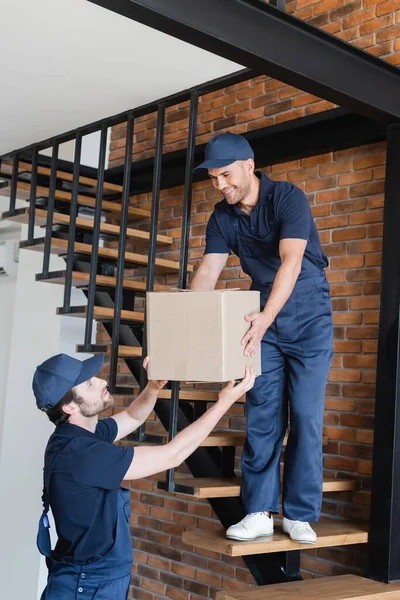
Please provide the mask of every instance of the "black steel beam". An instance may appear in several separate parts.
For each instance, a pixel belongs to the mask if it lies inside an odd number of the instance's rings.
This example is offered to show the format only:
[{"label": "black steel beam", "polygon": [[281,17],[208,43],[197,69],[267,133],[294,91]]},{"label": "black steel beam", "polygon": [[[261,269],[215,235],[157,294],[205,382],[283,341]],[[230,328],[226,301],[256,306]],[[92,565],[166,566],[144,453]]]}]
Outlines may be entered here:
[{"label": "black steel beam", "polygon": [[[288,121],[280,124],[251,131],[243,134],[255,150],[256,164],[259,168],[296,159],[344,149],[385,140],[388,131],[385,126],[354,113],[349,113],[344,109],[339,108]],[[185,184],[186,149],[164,154],[161,180],[161,189],[166,189]],[[131,183],[131,195],[151,192],[154,164],[154,159],[150,158],[135,162],[132,166]],[[115,167],[107,170],[107,180],[114,183],[122,183],[123,167]],[[196,145],[194,163],[198,164],[203,160],[205,144]],[[206,170],[199,170],[194,174],[193,181],[205,180],[208,176]]]},{"label": "black steel beam", "polygon": [[400,295],[400,199],[400,124],[389,127],[387,141],[387,153],[382,264],[380,314],[378,346],[377,380],[375,414],[371,509],[369,537],[370,561],[369,573],[372,578],[386,582],[400,578],[400,386],[400,336],[399,317]]},{"label": "black steel beam", "polygon": [[190,11],[187,0],[176,0],[169,2],[162,0],[89,0],[93,3],[210,52],[289,84],[370,118],[389,124],[400,119],[400,73],[398,68],[301,20],[282,11],[261,0],[202,0],[198,2],[190,2]]}]

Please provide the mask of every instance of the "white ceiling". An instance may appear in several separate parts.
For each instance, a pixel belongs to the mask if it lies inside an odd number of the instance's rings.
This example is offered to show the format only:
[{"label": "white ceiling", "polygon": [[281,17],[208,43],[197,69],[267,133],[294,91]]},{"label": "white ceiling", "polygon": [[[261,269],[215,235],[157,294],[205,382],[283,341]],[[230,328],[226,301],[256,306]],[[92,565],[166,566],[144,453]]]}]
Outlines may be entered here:
[{"label": "white ceiling", "polygon": [[2,58],[0,73],[0,155],[160,98],[240,69],[238,65],[101,8],[85,0],[0,0],[0,54]]}]

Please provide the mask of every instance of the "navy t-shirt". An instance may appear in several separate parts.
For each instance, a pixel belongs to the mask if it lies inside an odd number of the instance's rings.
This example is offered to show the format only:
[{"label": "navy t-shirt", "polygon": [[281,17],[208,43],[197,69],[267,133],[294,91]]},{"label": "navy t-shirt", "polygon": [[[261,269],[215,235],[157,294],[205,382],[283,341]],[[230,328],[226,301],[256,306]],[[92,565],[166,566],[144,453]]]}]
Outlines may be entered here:
[{"label": "navy t-shirt", "polygon": [[94,433],[78,426],[67,423],[57,427],[49,440],[46,450],[45,461],[49,461],[60,450],[60,445],[70,441],[57,459],[50,479],[50,505],[55,519],[58,541],[52,555],[54,559],[83,564],[97,560],[106,554],[114,543],[118,504],[118,492],[121,482],[129,467],[133,457],[133,448],[115,446],[113,442],[117,436],[118,428],[116,421],[112,417],[99,422]]},{"label": "navy t-shirt", "polygon": [[310,270],[314,268],[323,269],[327,266],[328,262],[322,250],[317,229],[311,213],[308,201],[303,191],[289,182],[275,182],[260,172],[256,172],[256,176],[260,179],[260,189],[258,201],[249,216],[236,205],[230,206],[224,199],[216,205],[207,225],[205,254],[214,253],[239,253],[237,237],[237,233],[253,238],[255,243],[270,239],[271,243],[262,245],[266,250],[265,255],[259,256],[260,264],[255,273],[249,273],[256,282],[263,283],[273,283],[276,273],[280,266],[281,262],[278,250],[280,240],[289,238],[302,239],[307,241],[305,252],[302,263],[302,269],[299,278],[307,277]]}]

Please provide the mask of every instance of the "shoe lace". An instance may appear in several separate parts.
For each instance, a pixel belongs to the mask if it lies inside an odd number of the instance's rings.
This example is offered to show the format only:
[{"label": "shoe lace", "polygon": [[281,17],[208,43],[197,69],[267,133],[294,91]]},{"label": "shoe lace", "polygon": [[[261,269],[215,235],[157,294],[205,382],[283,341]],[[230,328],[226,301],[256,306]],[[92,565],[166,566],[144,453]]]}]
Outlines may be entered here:
[{"label": "shoe lace", "polygon": [[311,527],[308,522],[294,521],[293,527],[293,531],[295,529],[301,529],[306,530],[311,532],[313,531]]},{"label": "shoe lace", "polygon": [[245,516],[243,520],[242,519],[242,523],[248,523],[252,521],[261,515],[265,515],[265,513],[263,512],[258,512],[254,513],[251,513]]}]

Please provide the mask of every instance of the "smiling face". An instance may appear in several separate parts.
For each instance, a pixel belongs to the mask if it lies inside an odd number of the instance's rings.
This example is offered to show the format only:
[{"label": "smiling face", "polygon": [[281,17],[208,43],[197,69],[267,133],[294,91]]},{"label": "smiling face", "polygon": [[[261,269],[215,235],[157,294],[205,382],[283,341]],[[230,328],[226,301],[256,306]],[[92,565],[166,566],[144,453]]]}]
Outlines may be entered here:
[{"label": "smiling face", "polygon": [[244,201],[251,191],[251,185],[254,172],[254,162],[251,158],[245,161],[236,161],[225,167],[214,169],[208,169],[208,174],[215,188],[221,191],[229,205],[234,205]]},{"label": "smiling face", "polygon": [[109,407],[113,406],[114,400],[107,389],[107,381],[104,380],[97,377],[92,377],[92,378],[74,387],[73,390],[79,400],[78,404],[80,412],[84,417],[93,417]]}]

